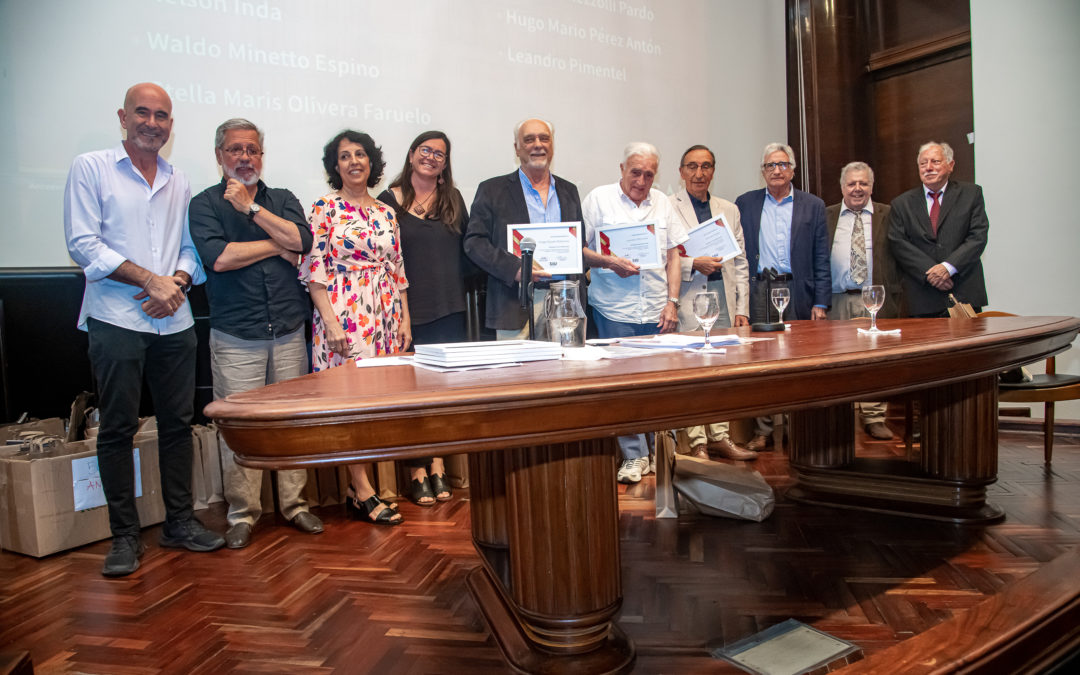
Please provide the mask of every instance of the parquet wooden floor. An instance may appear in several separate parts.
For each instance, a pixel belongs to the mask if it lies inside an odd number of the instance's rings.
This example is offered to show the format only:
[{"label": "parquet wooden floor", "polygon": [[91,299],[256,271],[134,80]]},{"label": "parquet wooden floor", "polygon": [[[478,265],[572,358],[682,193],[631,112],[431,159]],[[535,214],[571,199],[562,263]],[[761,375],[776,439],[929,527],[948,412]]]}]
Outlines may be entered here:
[{"label": "parquet wooden floor", "polygon": [[[40,560],[0,552],[0,652],[29,649],[37,673],[471,673],[504,673],[505,665],[465,584],[466,573],[478,563],[470,541],[467,491],[458,490],[454,501],[425,510],[403,501],[406,525],[386,529],[346,520],[340,508],[318,509],[327,526],[324,535],[304,535],[267,516],[259,523],[251,548],[198,555],[157,546],[158,526],[143,532],[148,549],[139,572],[123,580],[104,579],[99,573],[107,541]],[[635,673],[731,673],[740,671],[708,656],[708,647],[731,642],[792,617],[854,642],[870,654],[919,633],[989,596],[1080,543],[1080,438],[1059,435],[1052,468],[1044,468],[1039,434],[1002,431],[999,478],[991,498],[1008,512],[1004,523],[987,527],[959,527],[917,520],[793,504],[782,497],[790,482],[783,453],[765,453],[755,466],[778,491],[776,512],[762,524],[696,516],[660,521],[653,518],[653,477],[620,492],[624,603],[619,623],[638,645]],[[902,444],[865,442],[860,453],[899,454]],[[222,506],[198,513],[211,527],[224,528]]]}]

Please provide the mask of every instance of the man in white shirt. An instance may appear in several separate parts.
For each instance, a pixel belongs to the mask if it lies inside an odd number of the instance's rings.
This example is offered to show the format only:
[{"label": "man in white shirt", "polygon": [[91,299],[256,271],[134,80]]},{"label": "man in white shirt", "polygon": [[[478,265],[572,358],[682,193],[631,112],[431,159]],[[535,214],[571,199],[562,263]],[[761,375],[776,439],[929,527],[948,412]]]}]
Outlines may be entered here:
[{"label": "man in white shirt", "polygon": [[[584,251],[585,263],[594,270],[589,290],[589,301],[598,335],[604,338],[640,336],[675,331],[678,326],[680,263],[676,247],[688,238],[666,195],[652,187],[659,166],[659,152],[649,143],[635,142],[625,148],[623,161],[620,165],[621,177],[617,183],[596,187],[582,203],[586,242]],[[610,253],[604,254],[598,242],[598,230],[606,225],[653,224],[662,267],[643,270],[632,260]],[[618,437],[624,459],[617,475],[619,482],[637,483],[650,469],[647,445],[644,434]]]},{"label": "man in white shirt", "polygon": [[162,88],[148,83],[131,86],[117,115],[128,136],[119,147],[78,156],[71,167],[64,196],[64,225],[69,254],[85,270],[86,286],[78,326],[89,333],[89,354],[97,385],[101,418],[97,446],[99,469],[107,502],[113,541],[101,572],[106,576],[123,576],[135,572],[144,549],[135,498],[133,447],[144,377],[152,395],[158,426],[161,489],[167,514],[159,544],[197,551],[213,551],[225,544],[221,535],[205,529],[193,516],[191,488],[192,462],[191,422],[194,404],[196,335],[186,292],[192,283],[203,283],[205,275],[189,235],[187,219],[190,190],[187,178],[158,155],[172,131],[171,100]]},{"label": "man in white shirt", "polygon": [[[851,162],[842,169],[840,180],[843,201],[826,208],[826,223],[831,244],[830,264],[832,284],[832,301],[827,318],[834,320],[847,320],[867,315],[862,299],[862,288],[871,285],[883,285],[886,291],[885,303],[877,315],[882,318],[896,318],[899,304],[899,282],[894,261],[890,253],[888,231],[889,205],[871,201],[874,179],[873,170],[864,162]],[[890,440],[894,436],[886,425],[886,404],[882,402],[864,402],[858,404],[861,422],[869,436],[879,440]]]}]

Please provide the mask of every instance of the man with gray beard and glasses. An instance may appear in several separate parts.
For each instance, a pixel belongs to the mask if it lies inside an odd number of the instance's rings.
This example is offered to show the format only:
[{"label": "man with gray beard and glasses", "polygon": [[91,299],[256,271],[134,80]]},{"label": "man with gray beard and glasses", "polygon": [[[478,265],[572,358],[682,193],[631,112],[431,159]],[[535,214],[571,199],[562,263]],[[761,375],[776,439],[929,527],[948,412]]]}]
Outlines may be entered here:
[{"label": "man with gray beard and glasses", "polygon": [[[308,352],[304,329],[306,318],[311,315],[310,303],[296,275],[299,256],[309,251],[314,239],[298,200],[289,190],[267,187],[262,181],[263,134],[252,122],[236,118],[222,123],[216,130],[215,153],[223,174],[222,181],[192,198],[190,209],[191,234],[206,270],[211,329],[210,342],[214,396],[220,398],[309,373]],[[226,544],[233,549],[249,545],[253,527],[262,513],[261,500],[262,471],[237,465],[233,452],[221,442],[225,497],[229,504]],[[296,529],[313,534],[323,532],[322,522],[310,512],[302,493],[306,482],[306,470],[280,470],[276,472],[281,512]]]}]

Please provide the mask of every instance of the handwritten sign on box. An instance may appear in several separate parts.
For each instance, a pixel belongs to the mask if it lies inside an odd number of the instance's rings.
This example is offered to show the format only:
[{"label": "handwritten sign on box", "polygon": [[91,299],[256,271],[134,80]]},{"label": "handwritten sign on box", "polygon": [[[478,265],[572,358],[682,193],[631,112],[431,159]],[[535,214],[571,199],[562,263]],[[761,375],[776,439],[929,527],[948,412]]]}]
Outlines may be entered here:
[{"label": "handwritten sign on box", "polygon": [[[72,460],[72,471],[74,506],[76,512],[107,505],[98,464],[98,459],[95,455]],[[135,498],[142,497],[141,471],[139,450],[136,446],[133,451],[135,486]]]}]

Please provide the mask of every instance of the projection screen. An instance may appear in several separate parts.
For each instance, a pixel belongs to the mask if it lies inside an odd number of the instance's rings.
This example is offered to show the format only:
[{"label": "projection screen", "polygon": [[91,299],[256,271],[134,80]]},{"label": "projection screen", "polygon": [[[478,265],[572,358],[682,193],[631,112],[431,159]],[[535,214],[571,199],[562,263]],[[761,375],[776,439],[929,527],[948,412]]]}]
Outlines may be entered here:
[{"label": "projection screen", "polygon": [[5,222],[0,230],[0,267],[70,266],[63,238],[62,195],[68,169],[76,154],[119,144],[122,134],[116,115],[127,87],[139,81],[154,81],[171,92],[175,125],[163,156],[188,174],[195,193],[221,179],[213,154],[213,129],[226,118],[247,117],[266,131],[264,178],[269,185],[292,188],[305,206],[327,189],[320,159],[323,144],[343,127],[368,131],[383,148],[388,166],[380,190],[400,171],[409,142],[424,129],[442,129],[451,137],[454,176],[468,204],[479,181],[515,169],[512,129],[523,117],[540,116],[555,124],[554,172],[576,183],[583,196],[595,186],[616,181],[622,149],[629,141],[646,140],[658,146],[663,156],[656,186],[668,192],[678,185],[677,162],[683,150],[695,143],[709,144],[719,155],[713,192],[730,199],[760,185],[756,167],[765,142],[785,139],[784,3],[780,0],[535,0],[411,0],[384,2],[357,0],[101,0],[94,2],[0,0],[0,201]]}]

